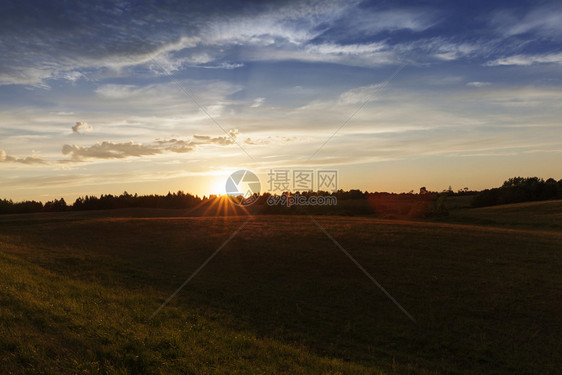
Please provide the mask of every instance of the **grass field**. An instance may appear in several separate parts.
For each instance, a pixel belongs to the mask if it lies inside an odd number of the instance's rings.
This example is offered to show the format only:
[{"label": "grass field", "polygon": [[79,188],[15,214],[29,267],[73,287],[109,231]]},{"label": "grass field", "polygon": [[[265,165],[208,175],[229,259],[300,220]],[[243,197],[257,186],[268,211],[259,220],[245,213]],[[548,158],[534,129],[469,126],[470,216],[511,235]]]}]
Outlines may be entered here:
[{"label": "grass field", "polygon": [[183,217],[181,211],[132,210],[0,216],[0,363],[1,373],[137,373],[250,374],[463,373],[558,373],[562,365],[560,348],[562,300],[561,253],[562,246],[561,201],[456,211],[447,222],[391,220],[320,216],[315,218],[418,321],[414,325],[334,244],[307,216],[256,215],[186,287],[149,322],[148,317],[245,221],[247,217]]},{"label": "grass field", "polygon": [[519,228],[526,228],[562,230],[562,200],[550,201],[529,202],[486,207],[476,209],[452,211],[452,219],[463,220],[472,223],[490,225],[509,226]]}]

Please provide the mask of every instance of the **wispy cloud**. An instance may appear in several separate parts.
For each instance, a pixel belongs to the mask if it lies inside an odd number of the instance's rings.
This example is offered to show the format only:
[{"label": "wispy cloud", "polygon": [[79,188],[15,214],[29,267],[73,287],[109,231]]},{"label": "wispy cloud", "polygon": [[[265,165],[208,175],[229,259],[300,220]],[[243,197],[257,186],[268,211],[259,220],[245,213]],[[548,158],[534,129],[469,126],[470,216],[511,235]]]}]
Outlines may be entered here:
[{"label": "wispy cloud", "polygon": [[495,13],[491,20],[491,24],[501,33],[506,36],[511,36],[529,33],[536,33],[544,37],[562,37],[562,7],[559,2],[552,4],[540,6],[534,8],[521,15],[512,10],[502,10]]},{"label": "wispy cloud", "polygon": [[263,105],[265,98],[261,97],[254,99],[253,103],[249,106],[252,108],[257,108]]},{"label": "wispy cloud", "polygon": [[344,105],[357,104],[362,103],[376,99],[376,95],[381,88],[384,87],[382,83],[381,84],[377,84],[355,88],[347,91],[341,94],[338,101],[339,103]]},{"label": "wispy cloud", "polygon": [[372,35],[384,31],[410,30],[418,32],[426,30],[439,22],[438,12],[422,8],[398,8],[383,10],[375,9],[371,10],[355,9],[350,12],[349,29],[354,32],[366,33]]},{"label": "wispy cloud", "polygon": [[556,64],[562,64],[562,53],[553,53],[549,54],[527,55],[516,55],[504,57],[487,62],[486,65],[490,66],[513,65],[519,65],[526,66],[536,64],[545,64],[549,63]]},{"label": "wispy cloud", "polygon": [[[86,70],[94,76],[100,71],[108,69],[121,75],[127,73],[127,69],[142,66],[158,71],[162,68],[169,74],[188,66],[228,69],[242,67],[246,61],[270,59],[297,59],[305,61],[319,61],[322,56],[335,63],[370,66],[395,61],[381,52],[382,44],[344,41],[351,35],[373,36],[379,33],[406,30],[421,32],[433,26],[439,19],[434,11],[422,8],[394,9],[360,9],[360,1],[334,2],[311,2],[279,4],[254,9],[250,16],[242,9],[227,15],[212,15],[191,19],[183,16],[191,7],[175,5],[178,9],[156,10],[149,7],[138,7],[136,21],[129,24],[129,34],[120,31],[125,25],[114,16],[123,12],[118,9],[88,9],[87,5],[79,6],[92,18],[79,29],[73,29],[74,22],[55,24],[47,34],[38,25],[28,24],[30,30],[23,30],[22,26],[15,24],[5,39],[6,49],[4,69],[0,69],[0,84],[26,84],[48,88],[48,80],[61,79],[73,82],[86,78]],[[89,43],[93,35],[103,35],[103,43]],[[163,22],[170,26],[153,33],[153,27]],[[65,9],[60,9],[56,19],[65,19]],[[354,63],[352,56],[362,57],[362,61]],[[262,50],[264,58],[255,53],[256,48]],[[27,39],[30,32],[35,36]],[[153,14],[161,14],[164,19]],[[344,30],[342,24],[349,25]]]},{"label": "wispy cloud", "polygon": [[452,38],[434,37],[435,38],[426,39],[418,41],[412,44],[405,45],[405,47],[413,50],[414,51],[424,51],[427,55],[427,57],[433,57],[445,61],[450,61],[477,54],[484,54],[490,49],[489,42],[458,41]]},{"label": "wispy cloud", "polygon": [[483,87],[488,86],[492,83],[488,82],[473,81],[471,82],[466,83],[467,86],[476,87]]},{"label": "wispy cloud", "polygon": [[[46,9],[57,14],[46,26],[23,20],[19,24],[7,16],[2,19],[9,31],[3,38],[5,52],[0,59],[0,85],[18,84],[49,88],[50,81],[59,79],[74,82],[84,79],[96,80],[105,75],[132,76],[139,68],[160,74],[173,74],[189,67],[232,69],[243,67],[249,62],[290,60],[331,63],[353,66],[376,67],[403,61],[414,63],[445,63],[461,59],[476,58],[492,60],[488,65],[527,61],[519,55],[498,58],[506,49],[515,54],[519,52],[514,46],[533,42],[537,37],[518,37],[528,33],[543,38],[559,38],[562,34],[562,8],[558,4],[530,7],[524,12],[507,9],[494,11],[487,25],[487,32],[476,39],[459,32],[433,31],[444,22],[444,10],[430,7],[411,7],[399,5],[393,7],[375,6],[358,1],[340,2],[307,2],[279,3],[261,7],[253,7],[250,15],[244,6],[226,15],[218,9],[209,9],[209,14],[186,19],[192,6],[176,4],[167,9],[156,6],[139,6],[134,20],[128,19],[119,6],[91,10],[87,3],[77,6],[84,12],[73,15],[83,17],[69,22],[60,22],[68,16],[65,9]],[[134,88],[122,85],[120,93],[107,87],[98,91],[106,96],[134,94]],[[545,53],[532,62],[550,62],[553,57]],[[516,35],[518,40],[505,41]],[[93,35],[98,36],[94,44],[91,39]]]}]

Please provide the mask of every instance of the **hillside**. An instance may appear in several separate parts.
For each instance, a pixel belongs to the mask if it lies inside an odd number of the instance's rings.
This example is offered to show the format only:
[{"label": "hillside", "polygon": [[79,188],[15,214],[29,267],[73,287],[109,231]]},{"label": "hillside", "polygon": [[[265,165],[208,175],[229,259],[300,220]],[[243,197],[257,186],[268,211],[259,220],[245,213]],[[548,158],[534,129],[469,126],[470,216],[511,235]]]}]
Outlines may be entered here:
[{"label": "hillside", "polygon": [[554,200],[550,201],[526,202],[478,208],[458,210],[450,212],[450,220],[480,224],[519,227],[523,228],[526,227],[547,230],[562,230],[562,200]]},{"label": "hillside", "polygon": [[161,211],[148,215],[102,217],[103,212],[37,214],[0,217],[0,278],[2,307],[0,318],[0,358],[4,372],[168,373],[345,373],[555,373],[562,365],[562,359],[557,348],[561,331],[558,314],[562,309],[560,272],[561,232],[433,222],[397,221],[369,218],[318,217],[320,224],[369,271],[418,322],[414,324],[305,216],[260,216],[253,218],[223,250],[151,321],[147,320],[160,304],[239,227],[246,217],[161,217]]}]

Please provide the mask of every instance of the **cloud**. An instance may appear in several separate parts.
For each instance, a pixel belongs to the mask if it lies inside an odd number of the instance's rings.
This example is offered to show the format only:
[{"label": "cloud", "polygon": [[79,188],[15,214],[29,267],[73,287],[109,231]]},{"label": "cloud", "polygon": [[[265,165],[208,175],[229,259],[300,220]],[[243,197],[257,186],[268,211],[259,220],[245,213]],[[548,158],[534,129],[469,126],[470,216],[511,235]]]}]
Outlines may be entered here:
[{"label": "cloud", "polygon": [[235,140],[238,135],[238,130],[234,129],[229,131],[229,136],[222,136],[216,137],[204,136],[194,135],[193,138],[195,139],[194,144],[208,144],[229,145],[234,144]]},{"label": "cloud", "polygon": [[423,47],[432,56],[438,59],[447,61],[456,60],[460,58],[472,55],[476,53],[485,53],[486,47],[485,45],[467,42],[457,42],[444,39],[444,38],[439,37],[437,38],[433,38],[422,43],[420,43]]},{"label": "cloud", "polygon": [[94,128],[85,122],[76,122],[74,126],[72,126],[72,129],[73,133],[80,134],[88,132],[92,130]]},{"label": "cloud", "polygon": [[320,54],[325,55],[355,55],[370,54],[381,51],[387,47],[386,43],[378,42],[363,44],[356,44],[340,45],[332,43],[327,43],[315,45],[309,45],[307,48],[307,52]]},{"label": "cloud", "polygon": [[383,88],[384,88],[384,84],[375,84],[373,85],[365,86],[352,89],[345,92],[340,95],[338,102],[340,104],[348,105],[353,104],[363,103],[374,100],[378,92]]},{"label": "cloud", "polygon": [[261,97],[257,97],[259,98],[254,99],[254,101],[250,106],[250,108],[257,108],[262,106],[265,100],[265,98]]},{"label": "cloud", "polygon": [[268,45],[282,41],[299,44],[311,40],[322,31],[314,29],[321,23],[334,18],[351,5],[329,2],[321,5],[312,3],[292,4],[273,4],[265,6],[239,5],[225,13],[221,7],[205,7],[203,12],[197,4],[178,2],[164,6],[146,3],[134,7],[134,17],[120,5],[116,3],[99,8],[86,3],[78,4],[72,11],[58,4],[46,6],[38,1],[34,6],[35,12],[43,15],[44,23],[31,22],[32,17],[26,15],[30,12],[22,5],[16,5],[0,15],[0,29],[2,33],[3,53],[0,59],[0,84],[17,84],[34,85],[48,88],[46,81],[54,79],[65,79],[73,82],[84,77],[84,71],[94,76],[108,69],[120,75],[130,73],[132,67],[143,66],[167,74],[178,70],[183,66],[205,66],[228,69],[243,66],[240,61],[229,61],[227,54],[240,46],[255,46]]},{"label": "cloud", "polygon": [[[118,4],[108,4],[104,7],[94,7],[86,3],[79,4],[72,12],[60,5],[46,6],[36,3],[36,12],[42,12],[49,21],[34,23],[24,16],[26,9],[16,6],[0,18],[5,53],[0,58],[0,84],[21,84],[49,88],[48,81],[59,79],[75,82],[79,80],[95,80],[110,70],[117,76],[131,74],[139,65],[159,73],[170,74],[188,66],[227,69],[240,68],[247,61],[288,58],[306,61],[321,61],[322,56],[328,56],[328,62],[354,65],[369,66],[395,61],[379,51],[373,51],[369,43],[359,43],[356,38],[401,30],[420,32],[432,27],[438,18],[436,12],[423,8],[371,9],[359,5],[361,1],[309,1],[236,6],[225,13],[221,7],[209,7],[203,12],[195,5],[181,2],[169,4],[165,7],[155,4],[146,4],[135,6],[134,18]],[[363,56],[358,63],[351,56]],[[186,19],[185,14],[194,14]]]},{"label": "cloud", "polygon": [[275,143],[282,143],[297,142],[300,140],[296,137],[291,137],[277,136],[271,137],[273,136],[267,136],[269,137],[261,138],[245,138],[244,143],[250,145],[263,145]]},{"label": "cloud", "polygon": [[215,80],[188,80],[176,80],[172,82],[156,83],[145,85],[117,84],[101,84],[95,90],[99,100],[103,101],[105,108],[116,106],[121,110],[125,108],[136,113],[147,111],[152,115],[159,111],[169,115],[171,111],[177,111],[185,113],[186,100],[187,92],[196,97],[198,102],[205,106],[207,111],[214,111],[211,115],[218,115],[223,104],[229,101],[228,97],[241,90],[243,86],[225,81]]},{"label": "cloud", "polygon": [[472,81],[474,82],[470,82],[466,83],[467,86],[476,87],[481,87],[488,86],[492,83],[488,82]]},{"label": "cloud", "polygon": [[352,66],[369,67],[375,67],[383,65],[394,64],[400,61],[400,59],[396,49],[384,42],[377,42],[373,43],[359,43],[347,44],[325,43],[314,44],[310,43],[303,45],[278,45],[254,49],[247,49],[244,53],[243,58],[250,61],[288,61],[293,60],[307,62],[330,63]]},{"label": "cloud", "polygon": [[47,164],[47,162],[40,158],[35,156],[28,156],[24,158],[20,158],[8,155],[5,151],[0,149],[0,163],[6,163],[11,162],[29,165],[38,164]]},{"label": "cloud", "polygon": [[[402,42],[392,44],[388,41],[385,41],[386,45],[377,52],[372,54],[379,57],[386,56],[386,60],[380,60],[379,65],[384,64],[406,62],[410,65],[424,65],[453,61],[461,59],[465,59],[478,58],[482,56],[487,56],[501,49],[498,40],[492,39],[464,40],[457,37],[436,36],[434,37],[424,38],[411,41],[406,40]],[[378,42],[382,46],[383,42]]]},{"label": "cloud", "polygon": [[326,24],[330,24],[342,17],[348,10],[356,5],[356,1],[346,3],[334,1],[329,1],[321,4],[314,2],[302,2],[280,3],[278,5],[266,7],[264,12],[254,7],[250,15],[245,12],[238,14],[230,14],[225,17],[217,17],[208,21],[201,29],[202,42],[207,45],[268,46],[276,44],[284,44],[301,45],[319,36],[326,29]]},{"label": "cloud", "polygon": [[[359,36],[374,35],[381,32],[402,30],[423,31],[435,24],[435,13],[420,9],[367,10],[358,8],[358,3],[352,2],[342,3],[330,2],[319,4],[311,2],[291,4],[276,10],[250,16],[231,16],[211,21],[202,29],[200,47],[207,49],[209,58],[218,59],[232,53],[243,61],[289,60],[329,62],[359,66],[374,66],[393,63],[397,60],[386,42],[349,42]],[[221,53],[211,48],[215,46],[220,47]]]},{"label": "cloud", "polygon": [[66,162],[71,161],[78,162],[90,159],[122,159],[132,157],[138,157],[162,154],[167,152],[180,153],[188,153],[196,150],[198,146],[213,144],[223,146],[233,145],[238,134],[238,129],[228,131],[229,136],[222,136],[216,137],[197,135],[193,135],[193,140],[183,140],[174,138],[167,140],[156,140],[149,144],[145,144],[135,143],[131,141],[127,142],[117,142],[105,141],[89,146],[82,146],[65,144],[62,148],[62,154],[66,156],[70,156],[70,160],[64,160],[61,162]]},{"label": "cloud", "polygon": [[[143,88],[133,85],[121,84],[105,84],[100,86],[94,91],[99,95],[111,99],[118,99],[129,98],[134,96],[138,96],[143,93]],[[148,86],[150,87],[144,89],[144,91],[152,87]]]},{"label": "cloud", "polygon": [[[46,6],[38,2],[35,8],[50,18],[44,22],[33,23],[21,4],[0,16],[4,52],[0,58],[0,84],[19,84],[47,88],[53,79],[70,81],[95,80],[108,76],[117,77],[149,72],[169,75],[187,67],[199,67],[213,69],[235,69],[253,61],[277,61],[290,60],[339,64],[351,66],[374,67],[406,61],[419,64],[445,62],[462,59],[496,59],[487,65],[505,65],[516,57],[497,59],[504,52],[519,53],[521,45],[538,40],[523,35],[534,32],[543,39],[562,36],[562,6],[551,5],[499,11],[493,14],[484,32],[479,31],[483,25],[466,24],[437,30],[431,28],[446,19],[444,8],[373,5],[360,1],[308,1],[304,2],[281,2],[257,5],[242,4],[229,8],[227,12],[220,7],[209,7],[203,11],[196,5],[182,2],[173,2],[164,6],[149,3],[135,6],[133,18],[128,5],[108,4],[104,7],[94,7],[85,2],[71,11],[59,5]],[[101,96],[122,98],[138,94],[133,87],[108,87],[99,91]],[[452,18],[458,15],[451,11]],[[533,62],[551,62],[539,60]]]},{"label": "cloud", "polygon": [[416,9],[400,9],[400,8],[384,10],[377,9],[373,10],[359,9],[356,8],[351,10],[343,20],[348,27],[348,33],[354,35],[360,34],[365,35],[373,35],[382,32],[392,32],[400,30],[408,30],[418,32],[426,30],[437,23],[437,12],[432,11],[420,8]]},{"label": "cloud", "polygon": [[87,159],[120,159],[135,156],[137,157],[142,156],[159,154],[163,151],[152,145],[144,145],[131,142],[117,143],[108,141],[104,141],[101,143],[97,143],[91,146],[64,145],[62,149],[62,155],[70,155],[73,161],[81,161]]},{"label": "cloud", "polygon": [[498,12],[491,18],[491,24],[496,27],[499,32],[508,37],[528,33],[535,33],[545,37],[558,37],[562,36],[562,6],[558,4],[538,7],[529,11],[520,17],[513,12],[508,10]]},{"label": "cloud", "polygon": [[562,64],[562,53],[554,53],[552,54],[524,55],[523,54],[500,58],[492,61],[487,62],[485,65],[490,66],[515,65],[527,66],[535,64],[544,64],[549,63],[558,64]]},{"label": "cloud", "polygon": [[155,142],[162,146],[164,150],[176,153],[186,153],[194,151],[197,145],[190,141],[173,139],[168,140],[160,140]]},{"label": "cloud", "polygon": [[81,78],[85,77],[84,76],[83,74],[77,71],[70,71],[66,72],[63,72],[61,76],[61,78],[63,78],[69,81],[74,82]]},{"label": "cloud", "polygon": [[252,145],[263,145],[272,143],[270,138],[260,139],[256,139],[246,138],[244,141],[245,144]]},{"label": "cloud", "polygon": [[193,65],[201,68],[210,69],[228,69],[226,70],[240,68],[245,66],[245,64],[243,63],[238,63],[222,62],[218,64],[203,64]]},{"label": "cloud", "polygon": [[16,62],[10,67],[8,63],[6,65],[3,69],[4,71],[0,70],[0,85],[26,85],[46,89],[50,89],[49,85],[45,83],[45,80],[53,78],[55,74],[49,69],[45,69],[27,66],[17,66]]}]

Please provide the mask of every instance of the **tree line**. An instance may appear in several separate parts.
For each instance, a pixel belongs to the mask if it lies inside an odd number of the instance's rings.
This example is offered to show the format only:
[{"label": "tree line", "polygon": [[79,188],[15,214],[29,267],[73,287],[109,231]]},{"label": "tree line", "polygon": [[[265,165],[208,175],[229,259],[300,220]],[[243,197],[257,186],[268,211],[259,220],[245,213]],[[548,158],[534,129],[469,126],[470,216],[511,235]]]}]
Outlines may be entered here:
[{"label": "tree line", "polygon": [[562,178],[558,181],[552,178],[546,180],[536,177],[514,177],[505,181],[501,187],[482,190],[473,198],[472,207],[478,207],[532,201],[536,201],[558,199],[562,199]]},{"label": "tree line", "polygon": [[[330,207],[316,208],[327,213],[331,212],[355,214],[365,214],[385,212],[394,212],[402,215],[421,216],[441,215],[446,212],[446,198],[452,196],[472,195],[472,206],[477,207],[539,200],[562,199],[562,179],[557,181],[552,178],[546,180],[536,177],[514,177],[505,181],[501,187],[471,192],[467,187],[455,192],[450,188],[441,192],[428,191],[425,187],[420,188],[419,193],[395,193],[362,191],[357,189],[335,191],[299,192],[305,196],[335,196],[338,202],[338,207]],[[201,197],[180,191],[165,195],[133,195],[125,192],[120,195],[103,194],[99,196],[87,196],[79,197],[70,205],[62,198],[46,202],[30,201],[15,202],[5,199],[0,199],[0,214],[75,211],[116,209],[123,208],[144,208],[185,209],[192,208],[218,198],[214,195]],[[284,213],[288,211],[299,211],[297,207],[266,207],[265,203],[270,193],[263,193],[257,197],[256,206],[264,206],[266,213]]]},{"label": "tree line", "polygon": [[125,191],[122,195],[103,194],[99,197],[95,196],[86,196],[77,198],[72,205],[68,205],[63,198],[49,201],[44,204],[41,202],[33,201],[13,202],[12,200],[0,199],[0,214],[17,213],[51,212],[95,210],[99,210],[125,208],[190,208],[210,198],[205,197],[201,198],[182,191],[165,195],[146,195],[130,194]]},{"label": "tree line", "polygon": [[[77,198],[72,204],[67,204],[64,198],[52,200],[45,203],[34,201],[13,202],[12,200],[0,199],[0,214],[52,212],[98,210],[133,208],[189,209],[212,201],[219,198],[215,195],[200,197],[179,191],[165,195],[143,195],[124,193],[120,195],[103,194],[99,196],[85,196]],[[335,192],[319,191],[315,192],[307,191],[297,193],[304,196],[335,196],[338,202],[366,202],[375,200],[388,203],[407,202],[429,202],[437,199],[438,194],[424,190],[421,194],[407,193],[372,193],[355,189],[345,191],[341,189]],[[293,212],[297,209],[282,206],[274,207],[267,206],[266,201],[271,194],[267,192],[257,196],[255,207],[264,207],[266,213],[272,213]],[[352,212],[356,214],[362,214],[373,213],[367,204],[355,205],[351,203],[339,207],[325,208],[324,210],[339,212]]]}]

